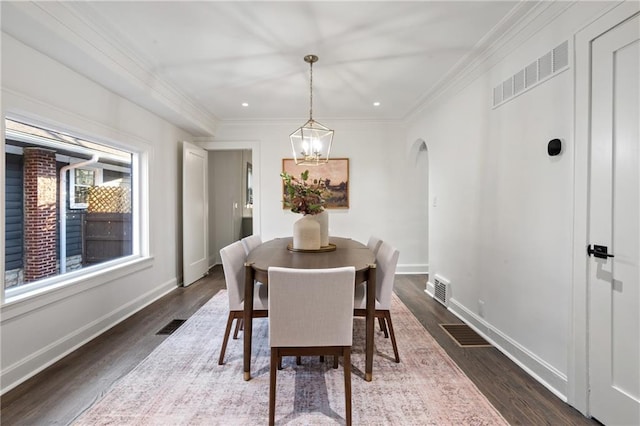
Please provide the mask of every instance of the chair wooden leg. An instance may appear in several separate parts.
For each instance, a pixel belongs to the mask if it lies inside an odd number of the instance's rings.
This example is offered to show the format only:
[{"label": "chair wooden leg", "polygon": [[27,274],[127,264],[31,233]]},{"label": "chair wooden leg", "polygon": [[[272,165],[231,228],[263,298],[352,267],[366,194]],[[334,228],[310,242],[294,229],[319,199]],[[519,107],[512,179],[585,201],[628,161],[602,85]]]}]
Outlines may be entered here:
[{"label": "chair wooden leg", "polygon": [[393,327],[391,318],[390,311],[385,311],[385,320],[388,324],[389,331],[394,352],[395,358],[395,362],[399,364],[400,360],[397,346]]},{"label": "chair wooden leg", "polygon": [[333,368],[336,369],[338,368],[339,359],[338,355],[334,355],[333,360]]},{"label": "chair wooden leg", "polygon": [[296,356],[296,365],[300,365],[302,364],[301,361],[301,356]]},{"label": "chair wooden leg", "polygon": [[385,320],[383,317],[378,317],[378,320],[381,331],[384,333],[385,338],[387,338],[389,337]]},{"label": "chair wooden leg", "polygon": [[234,318],[233,313],[229,312],[226,328],[223,340],[219,358],[218,364],[221,365],[224,363],[224,358],[226,350],[226,348],[232,325]]},{"label": "chair wooden leg", "polygon": [[322,355],[319,357],[319,361],[322,363],[326,362],[325,361],[325,357],[326,356]]},{"label": "chair wooden leg", "polygon": [[[344,369],[345,391],[345,397],[346,425],[351,426],[352,422],[351,391],[351,367],[350,356],[351,348],[346,346],[343,352]],[[333,359],[337,360],[337,356]]]},{"label": "chair wooden leg", "polygon": [[277,348],[271,348],[270,365],[270,376],[269,399],[269,425],[273,426],[275,422],[275,408],[276,386],[276,379],[277,367],[281,360],[281,357],[279,356]]},{"label": "chair wooden leg", "polygon": [[282,357],[280,356],[278,356],[277,364],[277,368],[278,370],[282,370]]},{"label": "chair wooden leg", "polygon": [[236,339],[237,339],[239,330],[242,328],[244,322],[242,318],[238,318],[236,322],[236,326],[234,332],[233,338]]}]

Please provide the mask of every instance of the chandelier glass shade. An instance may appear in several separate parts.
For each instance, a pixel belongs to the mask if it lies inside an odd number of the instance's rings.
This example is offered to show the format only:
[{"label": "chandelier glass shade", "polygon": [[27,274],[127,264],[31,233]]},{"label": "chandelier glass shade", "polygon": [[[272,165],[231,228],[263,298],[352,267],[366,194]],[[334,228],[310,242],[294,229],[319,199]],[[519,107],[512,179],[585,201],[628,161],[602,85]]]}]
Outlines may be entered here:
[{"label": "chandelier glass shade", "polygon": [[310,118],[305,124],[290,134],[290,138],[293,158],[296,164],[313,166],[328,162],[334,133],[335,132],[313,119],[313,63],[317,62],[318,57],[314,55],[305,55],[304,61],[310,64]]}]

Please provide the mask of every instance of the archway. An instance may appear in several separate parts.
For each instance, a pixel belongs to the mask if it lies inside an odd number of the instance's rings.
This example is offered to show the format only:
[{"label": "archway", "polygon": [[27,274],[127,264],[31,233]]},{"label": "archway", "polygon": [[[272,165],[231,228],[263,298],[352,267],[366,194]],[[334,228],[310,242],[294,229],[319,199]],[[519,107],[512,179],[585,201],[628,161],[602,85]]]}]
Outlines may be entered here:
[{"label": "archway", "polygon": [[422,257],[423,255],[428,269],[429,261],[429,236],[430,232],[429,225],[429,212],[430,208],[429,203],[429,153],[427,145],[423,139],[419,138],[412,143],[409,150],[408,157],[409,162],[415,167],[418,181],[421,182],[418,196],[424,200],[425,210],[425,215],[424,219],[425,223],[426,234],[419,237],[424,239],[426,243],[424,246],[424,253],[420,253]]}]

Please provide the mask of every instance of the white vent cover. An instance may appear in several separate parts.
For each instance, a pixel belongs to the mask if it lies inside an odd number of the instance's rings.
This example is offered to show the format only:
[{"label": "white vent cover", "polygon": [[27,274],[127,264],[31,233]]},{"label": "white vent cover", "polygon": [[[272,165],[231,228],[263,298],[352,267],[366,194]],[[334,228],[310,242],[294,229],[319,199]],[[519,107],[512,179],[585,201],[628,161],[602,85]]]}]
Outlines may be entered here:
[{"label": "white vent cover", "polygon": [[517,94],[521,92],[525,89],[525,70],[523,69],[517,73],[513,76],[514,90],[514,94]]},{"label": "white vent cover", "polygon": [[445,279],[435,274],[434,281],[434,298],[439,302],[445,306],[448,306],[448,301],[450,297],[450,283]]},{"label": "white vent cover", "polygon": [[542,80],[548,77],[552,74],[552,52],[548,52],[548,53],[544,55],[538,59],[538,76],[540,80]]},{"label": "white vent cover", "polygon": [[569,64],[569,49],[568,42],[566,42],[553,49],[553,71],[554,73],[568,66]]},{"label": "white vent cover", "polygon": [[565,41],[557,47],[546,53],[524,68],[494,87],[493,94],[492,105],[495,108],[520,94],[525,92],[558,74],[569,67],[569,41]]}]

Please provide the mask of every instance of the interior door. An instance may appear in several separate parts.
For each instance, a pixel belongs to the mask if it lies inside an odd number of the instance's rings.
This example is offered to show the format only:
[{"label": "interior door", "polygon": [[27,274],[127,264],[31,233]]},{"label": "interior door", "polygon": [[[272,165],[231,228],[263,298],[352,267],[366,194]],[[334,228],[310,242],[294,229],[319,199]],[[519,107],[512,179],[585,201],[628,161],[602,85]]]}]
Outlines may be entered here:
[{"label": "interior door", "polygon": [[636,15],[597,38],[592,44],[591,163],[590,171],[589,252],[589,347],[590,415],[607,425],[640,425],[640,172],[640,123],[640,17]]},{"label": "interior door", "polygon": [[183,285],[188,286],[206,274],[208,270],[208,173],[207,167],[208,163],[208,156],[207,151],[187,142],[183,142],[183,251]]}]

